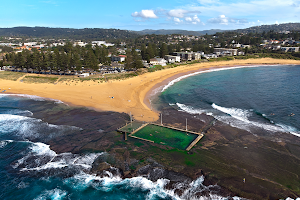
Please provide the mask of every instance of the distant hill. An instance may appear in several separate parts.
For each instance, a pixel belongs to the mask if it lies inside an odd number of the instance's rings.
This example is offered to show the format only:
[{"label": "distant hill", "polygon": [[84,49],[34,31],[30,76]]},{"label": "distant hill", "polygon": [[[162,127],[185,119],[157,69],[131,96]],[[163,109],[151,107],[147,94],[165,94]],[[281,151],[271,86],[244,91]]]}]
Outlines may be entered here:
[{"label": "distant hill", "polygon": [[139,36],[138,34],[132,31],[115,29],[111,29],[89,28],[81,29],[63,28],[59,28],[37,27],[15,27],[13,28],[0,28],[0,36],[21,37],[27,37],[50,38],[60,38],[80,40],[103,40],[116,39],[135,38]]},{"label": "distant hill", "polygon": [[249,32],[256,33],[260,33],[265,31],[266,32],[273,30],[274,32],[287,31],[300,31],[300,23],[283,23],[285,24],[280,24],[266,25],[256,26],[244,29],[240,29],[234,30],[233,31],[240,33],[251,33]]},{"label": "distant hill", "polygon": [[148,29],[144,29],[146,30],[138,31],[134,31],[137,33],[143,35],[150,34],[162,35],[177,34],[188,35],[192,35],[199,36],[207,34],[209,35],[214,34],[217,32],[222,32],[225,30],[215,29],[200,31],[192,31],[176,29],[168,29],[170,30],[162,29],[156,30]]},{"label": "distant hill", "polygon": [[215,29],[200,31],[178,30],[180,29],[167,30],[163,29],[157,30],[148,29],[140,31],[134,31],[115,29],[88,28],[83,29],[61,28],[37,27],[24,27],[4,28],[0,28],[0,36],[21,37],[30,37],[63,39],[86,40],[105,40],[107,41],[119,39],[132,39],[137,38],[142,35],[149,34],[164,35],[173,34],[192,35],[199,36],[207,34],[210,35],[220,32],[231,31],[241,33],[255,33],[255,32],[259,33],[264,31],[267,32],[273,29],[275,32],[286,31],[291,31],[296,30],[300,31],[300,23],[286,23],[277,25],[276,24],[270,25],[266,25],[256,26],[244,29],[230,30],[225,30]]}]

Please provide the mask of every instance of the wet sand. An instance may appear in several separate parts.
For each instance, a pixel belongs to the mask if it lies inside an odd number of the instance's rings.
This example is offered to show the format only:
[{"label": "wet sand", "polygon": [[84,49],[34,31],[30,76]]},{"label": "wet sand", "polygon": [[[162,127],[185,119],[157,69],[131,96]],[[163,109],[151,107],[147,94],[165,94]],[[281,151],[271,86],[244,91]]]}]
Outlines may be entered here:
[{"label": "wet sand", "polygon": [[89,107],[99,111],[113,111],[118,112],[131,113],[136,120],[145,121],[155,121],[159,119],[159,113],[151,109],[149,99],[153,92],[163,85],[165,85],[171,80],[177,77],[197,71],[202,70],[207,70],[212,68],[238,66],[241,65],[256,65],[265,64],[269,65],[274,64],[300,64],[300,61],[279,59],[263,58],[261,59],[235,60],[227,61],[206,62],[180,66],[150,73],[146,73],[142,75],[124,80],[118,80],[101,83],[94,81],[89,81],[77,82],[72,80],[59,82],[57,84],[43,83],[25,83],[18,81],[4,80],[0,80],[0,88],[5,90],[10,93],[35,95],[41,97],[60,100],[71,105]]}]

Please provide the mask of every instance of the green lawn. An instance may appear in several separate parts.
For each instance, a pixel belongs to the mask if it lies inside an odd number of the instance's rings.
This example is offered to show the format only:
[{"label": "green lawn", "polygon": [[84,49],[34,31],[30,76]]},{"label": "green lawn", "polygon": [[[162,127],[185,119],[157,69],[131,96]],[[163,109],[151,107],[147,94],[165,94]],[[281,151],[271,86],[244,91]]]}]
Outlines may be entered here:
[{"label": "green lawn", "polygon": [[148,125],[132,135],[134,136],[153,141],[156,143],[163,144],[180,149],[185,150],[192,141],[197,138],[198,135],[184,132],[155,125],[151,124]]}]

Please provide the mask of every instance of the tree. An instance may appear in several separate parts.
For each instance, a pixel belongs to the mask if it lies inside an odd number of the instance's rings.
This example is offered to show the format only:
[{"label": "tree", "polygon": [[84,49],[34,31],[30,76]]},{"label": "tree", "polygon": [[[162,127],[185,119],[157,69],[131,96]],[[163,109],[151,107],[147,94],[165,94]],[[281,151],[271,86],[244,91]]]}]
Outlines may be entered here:
[{"label": "tree", "polygon": [[126,52],[125,67],[123,67],[127,70],[132,69],[132,63],[133,61],[131,52],[128,48],[126,51]]},{"label": "tree", "polygon": [[248,47],[246,47],[245,50],[245,55],[248,54]]},{"label": "tree", "polygon": [[135,49],[136,48],[132,48],[131,52],[132,58],[133,59],[132,68],[136,69],[143,68],[143,64],[141,58],[137,53]]},{"label": "tree", "polygon": [[161,58],[165,58],[163,57],[168,54],[168,49],[166,44],[164,43],[162,43],[160,50],[160,54],[159,54]]},{"label": "tree", "polygon": [[154,52],[152,48],[152,45],[150,44],[148,44],[148,46],[146,50],[146,54],[151,58],[154,58]]},{"label": "tree", "polygon": [[3,69],[4,63],[3,65],[3,60],[0,61],[0,65],[1,71]]},{"label": "tree", "polygon": [[142,44],[141,49],[141,55],[143,60],[146,60],[146,48],[145,44]]}]

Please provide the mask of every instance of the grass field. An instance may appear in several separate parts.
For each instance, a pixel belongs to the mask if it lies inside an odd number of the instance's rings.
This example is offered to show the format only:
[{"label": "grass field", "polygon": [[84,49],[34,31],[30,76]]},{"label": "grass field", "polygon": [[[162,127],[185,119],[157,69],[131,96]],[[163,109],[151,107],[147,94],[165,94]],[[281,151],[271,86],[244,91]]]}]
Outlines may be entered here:
[{"label": "grass field", "polygon": [[16,80],[24,75],[24,73],[16,72],[3,71],[1,72],[0,73],[0,79],[3,79],[16,81]]},{"label": "grass field", "polygon": [[25,76],[22,80],[23,82],[30,83],[54,83],[56,82],[58,78],[56,77],[50,77],[34,76]]},{"label": "grass field", "polygon": [[154,141],[154,143],[157,143],[166,145],[180,149],[185,150],[192,141],[196,139],[198,135],[184,132],[182,131],[172,129],[151,124],[150,124],[133,134],[133,136],[149,140]]}]

